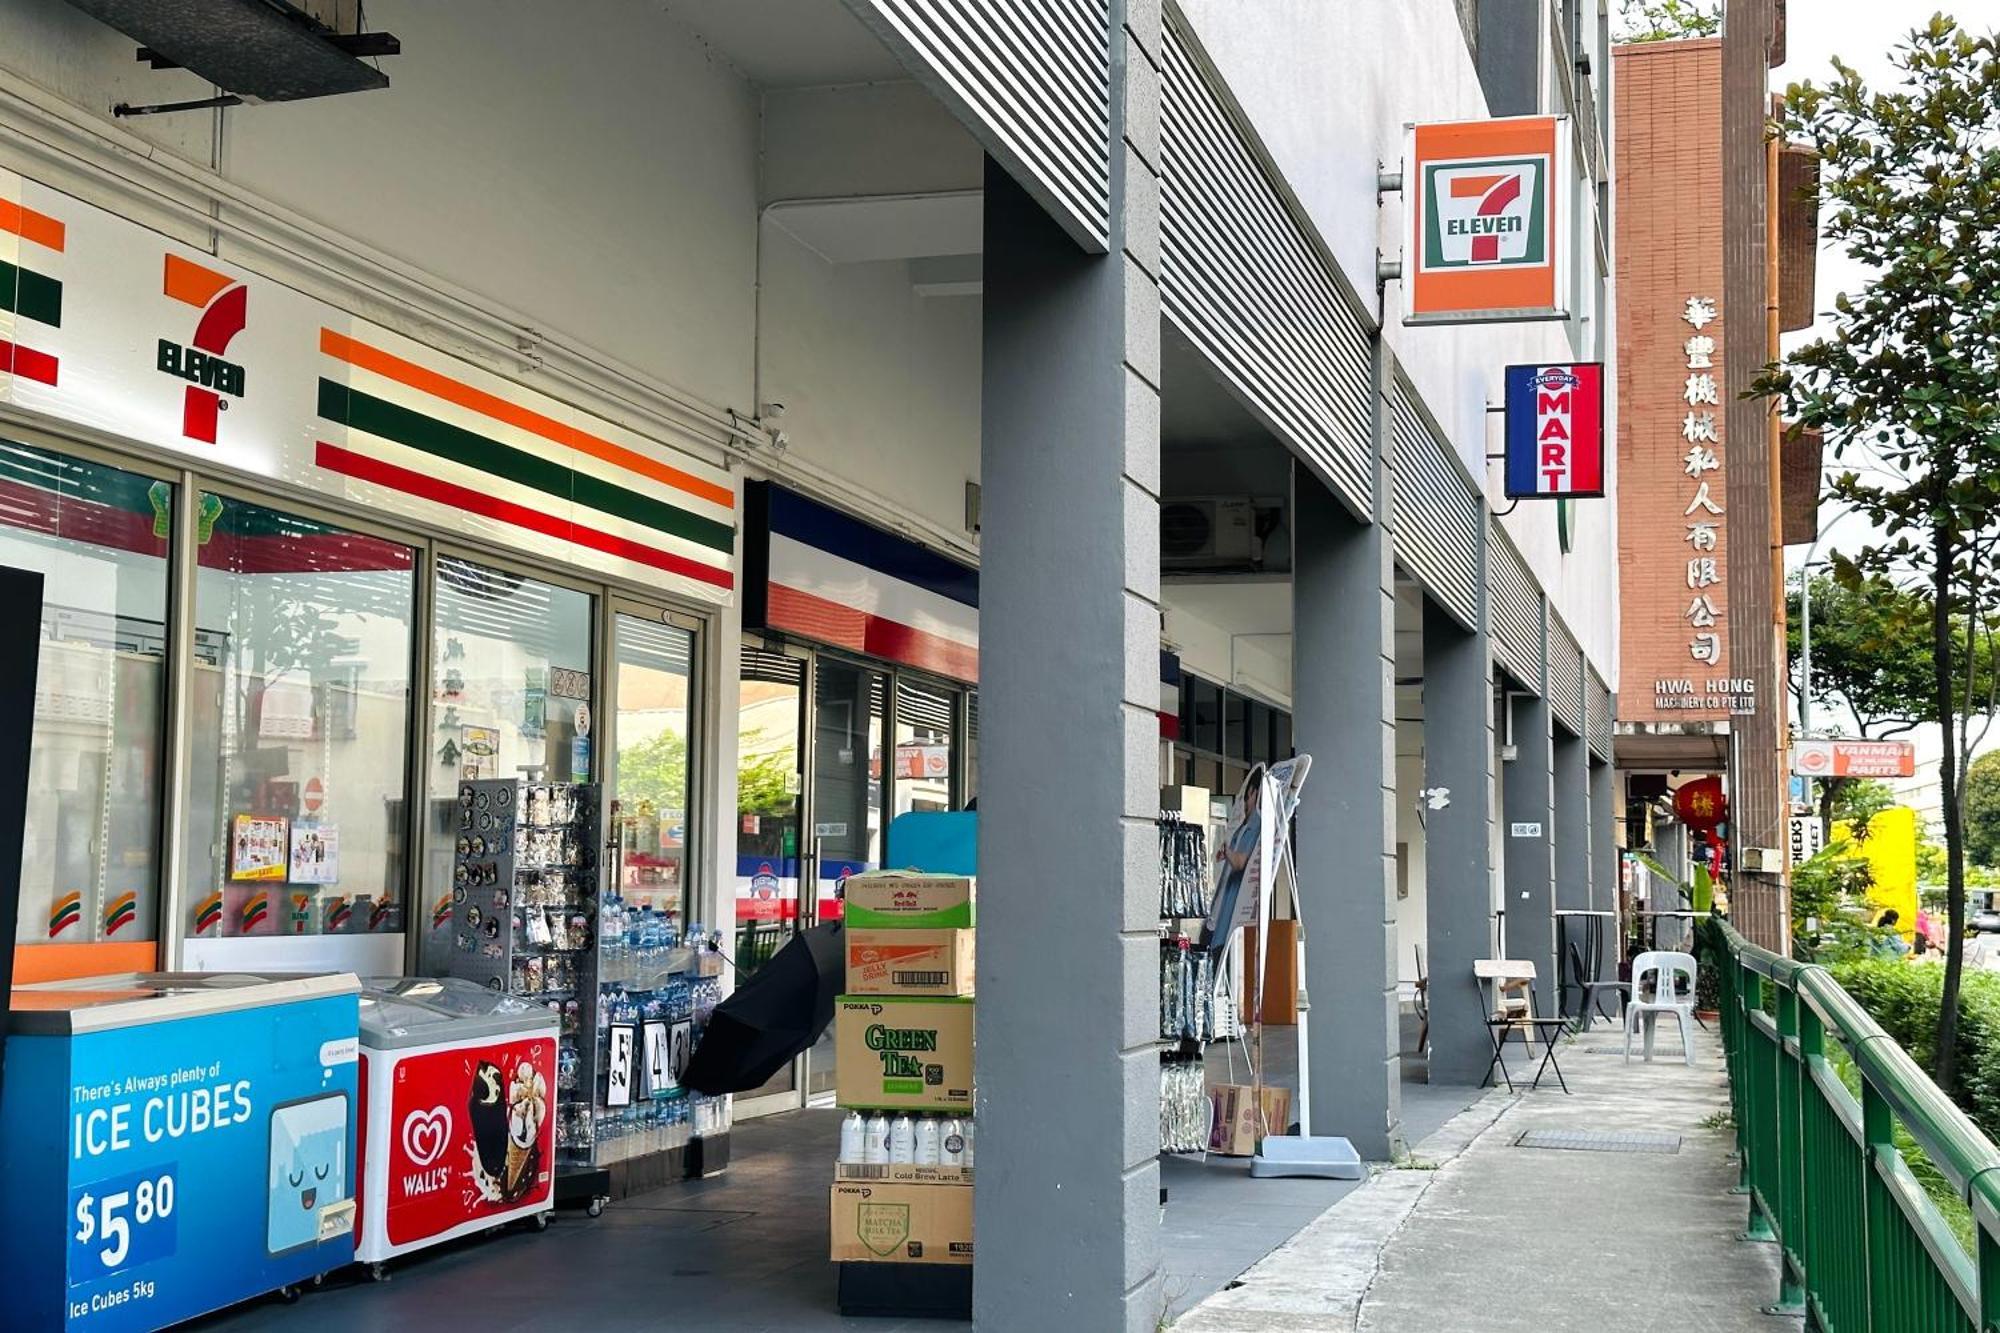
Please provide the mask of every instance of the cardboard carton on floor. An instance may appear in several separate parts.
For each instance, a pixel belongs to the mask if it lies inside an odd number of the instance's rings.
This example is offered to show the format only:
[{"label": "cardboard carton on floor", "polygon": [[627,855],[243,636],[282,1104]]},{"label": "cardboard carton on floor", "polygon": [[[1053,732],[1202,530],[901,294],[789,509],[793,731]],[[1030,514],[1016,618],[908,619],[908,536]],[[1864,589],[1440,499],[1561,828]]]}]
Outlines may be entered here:
[{"label": "cardboard carton on floor", "polygon": [[884,1184],[836,1183],[831,1189],[830,1258],[837,1262],[908,1262],[970,1264],[973,1260],[973,1192],[969,1186],[953,1184]]},{"label": "cardboard carton on floor", "polygon": [[848,929],[971,929],[974,924],[975,881],[972,877],[920,875],[894,872],[872,872],[849,877],[843,885],[843,916]]},{"label": "cardboard carton on floor", "polygon": [[841,1183],[946,1184],[968,1186],[972,1184],[975,1168],[943,1165],[836,1163],[835,1180]]},{"label": "cardboard carton on floor", "polygon": [[846,991],[858,995],[917,995],[963,997],[974,994],[974,932],[970,930],[850,929],[846,929]]},{"label": "cardboard carton on floor", "polygon": [[1216,1084],[1207,1089],[1215,1109],[1209,1147],[1210,1152],[1230,1156],[1255,1156],[1260,1140],[1267,1135],[1282,1135],[1288,1132],[1291,1092],[1283,1087]]},{"label": "cardboard carton on floor", "polygon": [[968,999],[842,995],[836,1001],[835,1019],[837,1075],[836,1100],[843,1108],[922,1109],[969,1111],[972,1106],[974,1001]]}]

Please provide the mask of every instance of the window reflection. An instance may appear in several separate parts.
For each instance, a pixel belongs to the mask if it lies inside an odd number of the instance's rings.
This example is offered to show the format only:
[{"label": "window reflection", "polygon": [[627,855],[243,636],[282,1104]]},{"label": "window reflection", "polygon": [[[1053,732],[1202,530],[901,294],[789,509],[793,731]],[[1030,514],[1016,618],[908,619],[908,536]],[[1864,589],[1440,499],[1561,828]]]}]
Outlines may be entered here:
[{"label": "window reflection", "polygon": [[44,580],[16,941],[25,944],[148,941],[156,936],[169,535],[173,488],[164,482],[20,444],[0,440],[0,564],[39,572]]},{"label": "window reflection", "polygon": [[190,937],[345,935],[402,931],[406,876],[403,804],[408,740],[415,553],[401,544],[234,498],[203,492],[197,506],[196,645],[190,675],[191,774],[186,855]]}]

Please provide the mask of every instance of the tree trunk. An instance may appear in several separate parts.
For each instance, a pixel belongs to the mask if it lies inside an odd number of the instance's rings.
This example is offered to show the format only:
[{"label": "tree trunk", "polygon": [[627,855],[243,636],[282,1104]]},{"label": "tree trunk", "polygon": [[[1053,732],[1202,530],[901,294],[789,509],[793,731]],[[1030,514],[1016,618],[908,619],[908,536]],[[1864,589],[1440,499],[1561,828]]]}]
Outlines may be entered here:
[{"label": "tree trunk", "polygon": [[1953,649],[1950,616],[1953,545],[1945,511],[1933,516],[1933,637],[1935,706],[1941,734],[1940,778],[1947,861],[1948,935],[1945,978],[1936,1033],[1934,1075],[1937,1084],[1949,1094],[1953,1093],[1958,1029],[1958,1004],[1963,967],[1962,945],[1966,919],[1963,831],[1959,795],[1955,724]]}]

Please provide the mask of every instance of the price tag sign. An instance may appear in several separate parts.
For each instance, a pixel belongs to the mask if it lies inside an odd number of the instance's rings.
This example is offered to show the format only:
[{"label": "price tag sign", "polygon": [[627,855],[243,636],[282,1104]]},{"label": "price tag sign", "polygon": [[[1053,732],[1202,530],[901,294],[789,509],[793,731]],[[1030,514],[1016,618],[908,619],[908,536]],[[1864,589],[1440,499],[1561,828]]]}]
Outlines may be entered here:
[{"label": "price tag sign", "polygon": [[68,1282],[73,1287],[175,1254],[177,1242],[175,1207],[177,1162],[169,1162],[156,1167],[106,1178],[71,1192]]}]

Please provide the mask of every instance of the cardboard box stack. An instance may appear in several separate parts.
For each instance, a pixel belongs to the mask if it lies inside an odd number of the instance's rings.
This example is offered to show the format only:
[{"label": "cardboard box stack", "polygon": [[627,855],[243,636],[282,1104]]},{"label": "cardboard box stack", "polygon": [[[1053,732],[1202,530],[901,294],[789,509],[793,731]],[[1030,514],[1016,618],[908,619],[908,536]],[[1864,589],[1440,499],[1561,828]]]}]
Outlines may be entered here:
[{"label": "cardboard box stack", "polygon": [[936,1161],[921,1147],[908,1155],[871,1143],[867,1161],[857,1162],[842,1154],[831,1195],[831,1258],[838,1262],[972,1263],[974,947],[974,880],[968,878],[880,872],[851,877],[845,887],[846,988],[836,1005],[837,1103],[864,1118],[872,1137],[901,1117],[911,1117],[919,1145],[927,1135],[937,1144]]}]

